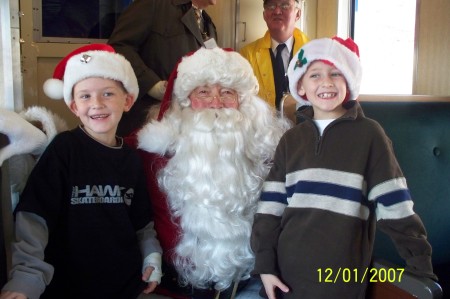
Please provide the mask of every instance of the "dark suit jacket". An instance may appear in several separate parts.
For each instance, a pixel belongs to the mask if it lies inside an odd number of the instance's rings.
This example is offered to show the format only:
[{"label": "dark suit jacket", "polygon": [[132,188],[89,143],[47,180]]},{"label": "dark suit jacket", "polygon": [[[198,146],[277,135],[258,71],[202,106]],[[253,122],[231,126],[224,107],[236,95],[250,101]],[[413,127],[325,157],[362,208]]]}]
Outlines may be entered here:
[{"label": "dark suit jacket", "polygon": [[[118,135],[124,136],[129,134],[142,126],[146,120],[148,107],[159,102],[146,94],[157,82],[167,79],[179,60],[187,53],[195,51],[204,45],[201,33],[196,22],[195,14],[190,0],[135,0],[120,16],[108,42],[118,52],[125,56],[130,62],[137,76],[139,87],[139,94],[138,99],[130,111],[124,114],[118,128]],[[210,17],[203,10],[203,17],[206,31],[211,38],[215,38],[217,43],[217,31]]]},{"label": "dark suit jacket", "polygon": [[[200,30],[198,28],[190,0],[135,0],[121,15],[110,38],[108,43],[114,47],[117,52],[123,54],[131,63],[138,79],[141,97],[146,94],[151,87],[161,80],[167,80],[171,72],[180,58],[184,55],[199,48],[204,45]],[[209,16],[203,10],[203,15],[210,37],[217,39],[216,29]]]}]

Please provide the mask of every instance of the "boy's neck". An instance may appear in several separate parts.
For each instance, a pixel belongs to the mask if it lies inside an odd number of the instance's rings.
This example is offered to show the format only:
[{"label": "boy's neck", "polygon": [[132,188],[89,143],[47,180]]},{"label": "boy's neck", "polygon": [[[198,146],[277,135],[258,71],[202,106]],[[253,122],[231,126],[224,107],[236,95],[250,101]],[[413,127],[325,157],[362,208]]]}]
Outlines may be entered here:
[{"label": "boy's neck", "polygon": [[99,143],[108,147],[117,148],[122,148],[123,144],[123,138],[119,137],[115,135],[113,139],[109,140],[102,140],[93,136],[85,129],[83,125],[81,125],[79,126],[84,133],[92,139]]}]

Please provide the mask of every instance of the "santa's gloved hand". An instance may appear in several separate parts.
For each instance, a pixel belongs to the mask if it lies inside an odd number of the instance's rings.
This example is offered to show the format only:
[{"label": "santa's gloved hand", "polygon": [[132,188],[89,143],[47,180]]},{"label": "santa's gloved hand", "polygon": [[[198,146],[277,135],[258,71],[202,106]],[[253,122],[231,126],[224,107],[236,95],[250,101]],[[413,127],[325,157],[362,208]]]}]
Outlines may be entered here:
[{"label": "santa's gloved hand", "polygon": [[167,85],[167,81],[162,80],[162,81],[157,82],[148,92],[148,95],[160,101],[162,100],[166,90]]}]

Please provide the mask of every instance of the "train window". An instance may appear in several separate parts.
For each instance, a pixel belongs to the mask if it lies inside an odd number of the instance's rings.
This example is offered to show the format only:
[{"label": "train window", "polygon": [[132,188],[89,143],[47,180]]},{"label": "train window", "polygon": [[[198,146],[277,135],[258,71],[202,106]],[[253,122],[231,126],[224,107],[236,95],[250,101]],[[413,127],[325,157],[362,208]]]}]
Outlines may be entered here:
[{"label": "train window", "polygon": [[361,94],[412,94],[413,88],[415,58],[416,6],[416,1],[406,0],[350,0],[351,23],[350,34],[359,46],[363,73],[361,89]]},{"label": "train window", "polygon": [[56,42],[79,43],[85,43],[91,40],[107,40],[109,37],[115,25],[116,20],[125,7],[129,5],[133,0],[33,0],[34,40],[38,42]]}]

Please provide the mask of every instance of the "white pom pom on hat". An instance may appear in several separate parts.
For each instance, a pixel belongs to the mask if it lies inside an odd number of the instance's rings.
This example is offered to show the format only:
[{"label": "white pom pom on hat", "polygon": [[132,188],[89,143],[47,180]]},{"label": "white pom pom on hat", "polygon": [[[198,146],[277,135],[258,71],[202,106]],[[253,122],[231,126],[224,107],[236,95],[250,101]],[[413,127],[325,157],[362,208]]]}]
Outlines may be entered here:
[{"label": "white pom pom on hat", "polygon": [[347,82],[349,96],[348,100],[356,100],[359,94],[362,77],[362,69],[359,57],[359,50],[357,44],[350,38],[344,39],[337,37],[331,38],[322,38],[313,40],[305,44],[294,56],[289,65],[287,73],[289,80],[289,89],[294,99],[302,105],[312,105],[309,101],[298,94],[298,83],[307,70],[311,63],[318,60],[327,61],[333,64],[336,68],[342,72]]},{"label": "white pom pom on hat", "polygon": [[64,85],[62,80],[58,79],[50,78],[52,79],[48,79],[44,82],[43,89],[45,94],[52,99],[61,99],[64,97],[63,92]]},{"label": "white pom pom on hat", "polygon": [[72,96],[73,86],[80,81],[92,77],[97,77],[116,80],[122,83],[127,92],[133,95],[135,101],[139,93],[139,89],[137,79],[131,65],[123,56],[119,54],[108,44],[91,44],[79,48],[73,51],[61,60],[55,68],[52,78],[45,81],[43,87],[44,93],[52,99],[64,99],[65,103],[69,106],[73,99]]}]

